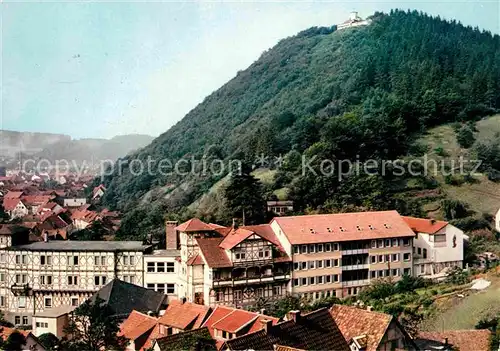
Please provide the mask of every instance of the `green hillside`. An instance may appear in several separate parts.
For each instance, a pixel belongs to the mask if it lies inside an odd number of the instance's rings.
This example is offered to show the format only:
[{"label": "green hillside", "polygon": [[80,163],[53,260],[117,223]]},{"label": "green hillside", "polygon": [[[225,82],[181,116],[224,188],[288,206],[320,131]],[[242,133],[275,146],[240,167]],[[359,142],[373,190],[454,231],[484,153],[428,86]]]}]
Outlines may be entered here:
[{"label": "green hillside", "polygon": [[[310,166],[318,171],[322,160],[379,161],[421,155],[422,149],[415,141],[430,127],[456,121],[464,123],[495,113],[500,106],[500,37],[489,33],[415,12],[393,11],[389,14],[375,13],[371,25],[337,31],[333,28],[311,28],[279,42],[276,46],[262,54],[258,60],[204,100],[174,126],[140,151],[126,157],[127,161],[152,159],[152,170],[157,169],[160,160],[201,159],[241,160],[251,165],[259,155],[266,155],[270,161],[281,155],[284,161],[280,168],[275,164],[267,165],[273,172],[256,174],[265,178],[264,190],[268,196],[274,193],[294,199],[298,211],[336,211],[395,208],[403,213],[420,214],[431,202],[446,196],[436,190],[438,183],[433,177],[421,176],[368,175],[363,173],[339,181],[339,167],[328,175],[302,174],[301,157],[317,158]],[[104,199],[105,205],[127,211],[121,232],[127,235],[142,235],[152,229],[159,230],[165,216],[181,218],[196,212],[201,197],[210,192],[213,200],[201,213],[210,220],[221,220],[220,211],[224,201],[212,187],[227,175],[196,172],[182,175],[142,174],[126,166],[103,179],[108,191]],[[183,169],[193,165],[190,161]]]}]

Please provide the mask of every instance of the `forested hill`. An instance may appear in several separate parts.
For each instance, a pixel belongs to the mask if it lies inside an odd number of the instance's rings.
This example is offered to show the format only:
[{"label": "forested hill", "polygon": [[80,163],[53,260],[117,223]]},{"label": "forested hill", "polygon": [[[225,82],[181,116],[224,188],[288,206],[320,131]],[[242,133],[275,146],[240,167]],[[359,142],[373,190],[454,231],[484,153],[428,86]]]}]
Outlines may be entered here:
[{"label": "forested hill", "polygon": [[[468,121],[490,114],[500,107],[500,36],[416,12],[393,11],[389,14],[373,14],[371,25],[337,31],[333,28],[311,28],[281,41],[233,79],[205,99],[172,128],[154,140],[152,144],[127,158],[145,160],[148,156],[157,161],[167,158],[175,161],[182,157],[217,157],[225,160],[237,158],[253,161],[257,155],[285,155],[285,167],[278,172],[269,191],[287,187],[300,210],[317,208],[335,210],[341,207],[381,208],[395,205],[391,194],[380,190],[385,179],[374,178],[361,186],[357,179],[340,183],[334,177],[320,177],[302,176],[297,169],[297,156],[303,154],[338,159],[393,158],[410,153],[412,140],[429,127],[451,121]],[[161,224],[165,213],[182,213],[185,207],[205,193],[222,176],[189,176],[133,175],[127,167],[104,179],[109,191],[104,198],[107,205],[129,211],[124,228],[134,233]]]}]

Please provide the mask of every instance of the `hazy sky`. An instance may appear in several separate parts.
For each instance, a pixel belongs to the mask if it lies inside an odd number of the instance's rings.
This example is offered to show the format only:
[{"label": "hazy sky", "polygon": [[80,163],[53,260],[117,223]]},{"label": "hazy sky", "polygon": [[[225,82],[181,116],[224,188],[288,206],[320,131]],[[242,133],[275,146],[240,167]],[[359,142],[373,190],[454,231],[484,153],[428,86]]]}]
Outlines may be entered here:
[{"label": "hazy sky", "polygon": [[2,104],[0,120],[0,129],[64,133],[76,137],[110,137],[118,134],[139,133],[158,135],[174,124],[212,92],[256,60],[263,51],[273,46],[280,39],[312,26],[330,26],[346,19],[352,10],[357,10],[363,18],[375,11],[388,11],[392,8],[416,9],[449,19],[456,19],[467,25],[478,26],[496,33],[500,32],[500,10],[498,1],[434,1],[298,2],[168,2],[126,1],[20,2],[5,1],[1,4],[2,26]]}]

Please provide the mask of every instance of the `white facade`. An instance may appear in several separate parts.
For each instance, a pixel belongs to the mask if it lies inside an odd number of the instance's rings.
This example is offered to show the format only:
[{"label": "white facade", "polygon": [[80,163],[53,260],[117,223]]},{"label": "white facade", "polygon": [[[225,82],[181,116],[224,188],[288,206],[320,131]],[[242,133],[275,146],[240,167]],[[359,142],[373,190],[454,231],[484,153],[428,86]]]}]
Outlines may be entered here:
[{"label": "white facade", "polygon": [[[144,287],[160,292],[163,292],[171,298],[178,298],[178,278],[180,269],[180,265],[178,259],[180,252],[179,250],[169,249],[167,250],[156,250],[149,254],[144,256]],[[136,283],[132,281],[128,281],[131,283]]]},{"label": "white facade", "polygon": [[61,306],[77,306],[113,279],[117,278],[126,281],[133,281],[138,285],[143,285],[143,276],[144,268],[143,255],[146,251],[150,251],[151,246],[144,245],[140,242],[95,242],[49,241],[7,248],[0,251],[0,280],[0,307],[6,315],[6,319],[17,325],[32,325],[32,314]]},{"label": "white facade", "polygon": [[28,208],[24,205],[22,201],[19,201],[15,208],[13,210],[5,211],[10,217],[10,219],[21,218],[28,215],[30,213],[29,212]]},{"label": "white facade", "polygon": [[337,30],[340,30],[345,28],[369,25],[372,22],[369,20],[364,20],[360,17],[359,17],[357,12],[354,11],[350,13],[350,15],[349,19],[342,23],[337,25]]},{"label": "white facade", "polygon": [[434,275],[440,273],[444,268],[457,266],[462,267],[463,263],[464,234],[461,230],[448,223],[447,225],[437,232],[432,234],[418,232],[414,242],[414,269],[415,275],[419,276]]},{"label": "white facade", "polygon": [[60,306],[60,307],[49,309],[45,311],[37,313],[33,316],[33,324],[32,326],[33,334],[37,337],[45,333],[51,333],[60,338],[66,336],[65,329],[69,323],[69,313],[76,307],[72,306]]},{"label": "white facade", "polygon": [[87,199],[85,198],[68,198],[63,200],[63,207],[79,207],[84,205],[87,203]]}]

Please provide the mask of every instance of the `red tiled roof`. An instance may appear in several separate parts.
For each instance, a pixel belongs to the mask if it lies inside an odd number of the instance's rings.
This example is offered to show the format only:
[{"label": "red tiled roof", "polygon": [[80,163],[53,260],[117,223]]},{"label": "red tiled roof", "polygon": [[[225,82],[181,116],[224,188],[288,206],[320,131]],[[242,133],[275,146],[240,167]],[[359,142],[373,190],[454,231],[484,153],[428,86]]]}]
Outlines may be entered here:
[{"label": "red tiled roof", "polygon": [[15,198],[19,199],[23,194],[23,192],[10,191],[3,197],[6,199],[10,199]]},{"label": "red tiled roof", "polygon": [[233,265],[230,259],[227,255],[224,249],[219,246],[224,239],[225,238],[198,238],[197,241],[202,257],[207,265],[212,268],[232,267]]},{"label": "red tiled roof", "polygon": [[343,305],[334,305],[330,310],[330,312],[347,342],[349,342],[355,337],[365,335],[367,336],[366,351],[376,351],[389,325],[394,318],[390,315],[382,313],[364,310],[360,308]]},{"label": "red tiled roof", "polygon": [[153,328],[157,324],[157,319],[155,318],[139,312],[135,310],[133,310],[125,321],[122,322],[120,326],[120,334],[131,340],[134,340]]},{"label": "red tiled roof", "polygon": [[257,319],[258,315],[255,313],[250,312],[238,309],[234,309],[230,314],[224,317],[212,325],[212,328],[225,331],[232,333],[235,333],[245,326]]},{"label": "red tiled roof", "polygon": [[159,323],[168,326],[184,330],[189,329],[187,330],[199,328],[206,318],[211,309],[203,305],[175,300],[170,303],[165,311],[164,315],[159,318]]},{"label": "red tiled roof", "polygon": [[421,233],[434,234],[436,233],[448,225],[448,222],[443,221],[439,221],[431,219],[425,219],[412,217],[402,216],[404,220],[413,231]]},{"label": "red tiled roof", "polygon": [[281,217],[275,217],[272,221],[277,223],[291,244],[299,244],[361,240],[377,238],[406,237],[415,237],[414,233],[397,211],[379,211],[377,212],[366,212],[312,215]]},{"label": "red tiled roof", "polygon": [[212,326],[217,322],[228,315],[233,312],[234,308],[223,306],[216,306],[215,308],[209,317],[202,326],[204,327],[208,327],[210,334],[214,337],[213,329]]},{"label": "red tiled roof", "polygon": [[3,224],[0,224],[0,235],[12,235],[12,226]]},{"label": "red tiled roof", "polygon": [[25,195],[27,196],[22,196],[21,198],[25,204],[32,205],[40,205],[44,204],[48,202],[52,199],[52,196],[46,195]]},{"label": "red tiled roof", "polygon": [[196,218],[192,218],[176,227],[175,229],[182,232],[190,232],[209,231],[213,231],[214,228],[200,220]]},{"label": "red tiled roof", "polygon": [[232,229],[225,237],[219,245],[224,249],[228,250],[231,249],[252,235],[255,234],[253,231],[242,228],[232,228]]},{"label": "red tiled roof", "polygon": [[13,328],[2,326],[0,326],[0,336],[5,342],[11,334],[16,331],[23,335],[25,338],[28,337],[31,333],[31,331],[27,330],[20,330]]},{"label": "red tiled roof", "polygon": [[9,211],[11,211],[15,209],[19,202],[21,202],[21,199],[17,198],[4,198],[3,202],[3,206],[4,210]]},{"label": "red tiled roof", "polygon": [[484,329],[480,330],[452,330],[440,332],[420,332],[417,338],[422,339],[433,340],[439,342],[443,342],[447,338],[449,344],[453,345],[457,349],[466,351],[470,350],[477,351],[485,351],[490,350],[490,345],[491,331]]}]

